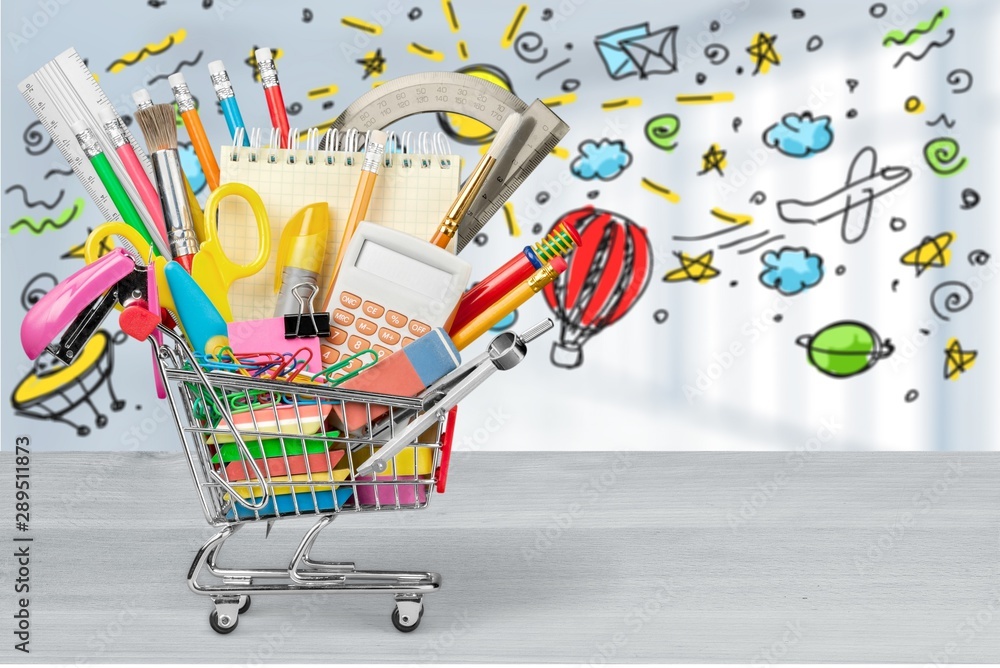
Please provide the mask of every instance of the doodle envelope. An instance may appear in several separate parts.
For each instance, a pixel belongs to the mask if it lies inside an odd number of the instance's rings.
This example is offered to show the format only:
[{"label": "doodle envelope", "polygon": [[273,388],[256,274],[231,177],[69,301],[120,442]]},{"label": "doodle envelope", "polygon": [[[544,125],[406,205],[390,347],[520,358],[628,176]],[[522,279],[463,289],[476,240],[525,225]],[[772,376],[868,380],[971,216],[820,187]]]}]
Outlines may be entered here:
[{"label": "doodle envelope", "polygon": [[670,74],[677,70],[676,43],[677,26],[668,27],[651,33],[647,22],[637,25],[619,29],[595,38],[595,45],[610,76],[614,79],[620,79],[635,75],[645,78],[651,74]]}]

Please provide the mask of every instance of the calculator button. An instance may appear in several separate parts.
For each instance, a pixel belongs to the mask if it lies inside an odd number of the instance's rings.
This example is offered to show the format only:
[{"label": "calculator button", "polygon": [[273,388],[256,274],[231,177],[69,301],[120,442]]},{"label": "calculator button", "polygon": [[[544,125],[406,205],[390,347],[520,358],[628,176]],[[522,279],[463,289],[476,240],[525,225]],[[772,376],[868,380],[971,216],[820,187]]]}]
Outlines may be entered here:
[{"label": "calculator button", "polygon": [[347,332],[344,330],[337,327],[331,327],[331,333],[327,340],[334,346],[342,345],[347,339]]},{"label": "calculator button", "polygon": [[352,372],[360,368],[360,367],[366,362],[360,358],[355,358],[340,369],[346,373]]},{"label": "calculator button", "polygon": [[373,302],[365,301],[362,307],[364,314],[372,318],[378,318],[385,312],[385,308]]},{"label": "calculator button", "polygon": [[411,321],[409,325],[409,331],[413,334],[418,337],[422,336],[431,330],[430,326],[418,321]]},{"label": "calculator button", "polygon": [[387,348],[383,346],[377,345],[373,345],[372,347],[376,352],[380,360],[386,356],[393,352]]},{"label": "calculator button", "polygon": [[401,328],[406,325],[408,318],[400,313],[389,310],[385,319],[388,324],[394,327]]},{"label": "calculator button", "polygon": [[355,317],[354,315],[341,309],[335,309],[332,315],[333,321],[343,326],[348,326],[354,321]]},{"label": "calculator button", "polygon": [[362,318],[357,321],[355,326],[358,332],[365,335],[373,335],[378,330],[378,326],[373,322]]},{"label": "calculator button", "polygon": [[378,333],[379,340],[388,345],[394,345],[400,341],[400,334],[387,328],[381,328]]},{"label": "calculator button", "polygon": [[325,344],[320,346],[321,356],[324,366],[329,366],[337,362],[339,352],[335,349]]},{"label": "calculator button", "polygon": [[356,295],[345,291],[340,294],[340,303],[347,308],[354,309],[358,308],[362,302],[361,298]]},{"label": "calculator button", "polygon": [[403,337],[402,342],[402,346],[406,346],[415,341],[415,339],[408,337]]},{"label": "calculator button", "polygon": [[357,353],[370,347],[370,342],[367,340],[355,335],[351,335],[348,340],[348,347],[351,353]]}]

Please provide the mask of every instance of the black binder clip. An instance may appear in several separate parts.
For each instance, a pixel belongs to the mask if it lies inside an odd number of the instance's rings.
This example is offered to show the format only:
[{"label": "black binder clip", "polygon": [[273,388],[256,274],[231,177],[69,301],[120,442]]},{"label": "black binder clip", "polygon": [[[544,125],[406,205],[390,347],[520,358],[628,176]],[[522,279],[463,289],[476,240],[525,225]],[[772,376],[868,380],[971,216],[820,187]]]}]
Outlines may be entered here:
[{"label": "black binder clip", "polygon": [[319,288],[313,283],[301,283],[292,288],[292,294],[298,301],[300,306],[298,314],[285,314],[284,319],[284,335],[285,339],[316,337],[329,337],[331,332],[330,325],[330,312],[315,313],[313,309],[313,302]]}]

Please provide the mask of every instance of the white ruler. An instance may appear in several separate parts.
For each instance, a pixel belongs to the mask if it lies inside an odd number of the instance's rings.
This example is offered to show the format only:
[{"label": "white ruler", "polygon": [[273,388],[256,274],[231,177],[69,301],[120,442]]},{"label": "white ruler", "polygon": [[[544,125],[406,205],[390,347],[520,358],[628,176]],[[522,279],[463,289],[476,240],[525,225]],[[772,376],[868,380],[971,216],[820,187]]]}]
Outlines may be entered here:
[{"label": "white ruler", "polygon": [[[106,134],[98,117],[99,109],[114,107],[74,48],[70,48],[47,63],[19,84],[18,88],[58,149],[71,167],[107,221],[122,219],[69,126],[74,120],[84,120],[92,130],[120,181],[147,228],[156,229],[149,213]],[[144,169],[152,180],[153,172],[148,157],[126,127],[124,134],[133,147]]]}]

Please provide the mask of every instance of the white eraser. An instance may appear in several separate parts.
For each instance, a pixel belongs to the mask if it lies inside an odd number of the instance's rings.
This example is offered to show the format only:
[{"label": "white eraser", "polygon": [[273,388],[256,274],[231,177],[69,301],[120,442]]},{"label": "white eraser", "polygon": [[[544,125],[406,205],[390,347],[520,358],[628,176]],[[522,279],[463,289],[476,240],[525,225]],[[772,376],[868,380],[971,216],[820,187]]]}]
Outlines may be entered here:
[{"label": "white eraser", "polygon": [[209,62],[207,66],[209,71],[210,75],[216,75],[221,73],[225,71],[225,67],[222,60],[214,60],[216,61]]},{"label": "white eraser", "polygon": [[77,120],[70,122],[70,128],[74,135],[78,134],[88,129],[88,127],[85,121],[78,119]]},{"label": "white eraser", "polygon": [[133,100],[137,106],[141,106],[145,103],[151,103],[152,101],[150,95],[146,89],[140,89],[132,93]]},{"label": "white eraser", "polygon": [[373,142],[384,146],[387,140],[387,133],[382,130],[371,130],[368,139],[369,143]]},{"label": "white eraser", "polygon": [[268,48],[260,48],[255,50],[255,57],[258,62],[266,60],[273,60],[272,51]]},{"label": "white eraser", "polygon": [[110,123],[116,121],[118,116],[114,109],[106,106],[107,107],[101,107],[98,111],[98,117],[102,124]]},{"label": "white eraser", "polygon": [[186,83],[183,73],[178,72],[168,76],[168,83],[172,88]]}]

